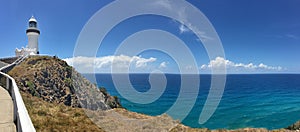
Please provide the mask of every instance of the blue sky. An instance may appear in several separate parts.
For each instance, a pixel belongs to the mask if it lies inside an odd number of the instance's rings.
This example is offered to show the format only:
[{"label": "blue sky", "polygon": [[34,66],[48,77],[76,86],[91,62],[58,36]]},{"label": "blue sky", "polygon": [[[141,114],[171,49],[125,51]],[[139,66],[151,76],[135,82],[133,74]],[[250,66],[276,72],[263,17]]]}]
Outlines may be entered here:
[{"label": "blue sky", "polygon": [[[132,61],[129,67],[137,72],[149,72],[156,69],[165,72],[178,72],[178,67],[171,55],[155,50],[149,50],[135,56],[124,54],[114,55],[115,50],[125,38],[139,31],[146,29],[157,29],[167,31],[182,40],[191,50],[194,56],[200,72],[207,73],[214,64],[225,63],[229,72],[237,73],[278,72],[299,73],[300,69],[300,63],[299,59],[300,53],[300,1],[296,0],[291,0],[287,1],[279,0],[268,1],[264,0],[225,0],[223,1],[211,0],[198,1],[194,0],[189,0],[189,2],[200,10],[209,20],[218,34],[223,46],[226,58],[216,58],[210,61],[207,54],[201,42],[190,29],[188,29],[179,22],[169,18],[156,15],[143,15],[127,19],[119,24],[106,36],[97,52],[96,71],[101,72],[108,72],[111,59],[113,58],[123,64]],[[99,10],[112,2],[108,0],[78,0],[74,1],[68,0],[61,1],[55,0],[50,1],[32,0],[23,1],[21,0],[10,0],[8,1],[2,1],[0,5],[0,17],[2,18],[0,22],[0,39],[1,47],[0,57],[14,56],[14,52],[15,48],[25,47],[27,43],[27,38],[25,31],[27,27],[27,23],[32,14],[36,17],[41,34],[39,39],[40,51],[43,54],[56,55],[70,62],[74,62],[73,55],[74,48],[78,37],[82,29],[89,19]],[[80,57],[85,60],[85,64],[89,62],[89,58]],[[132,42],[146,44],[146,42],[138,42],[134,41]],[[179,54],[181,49],[177,49]],[[118,13],[117,9],[114,13]]]}]

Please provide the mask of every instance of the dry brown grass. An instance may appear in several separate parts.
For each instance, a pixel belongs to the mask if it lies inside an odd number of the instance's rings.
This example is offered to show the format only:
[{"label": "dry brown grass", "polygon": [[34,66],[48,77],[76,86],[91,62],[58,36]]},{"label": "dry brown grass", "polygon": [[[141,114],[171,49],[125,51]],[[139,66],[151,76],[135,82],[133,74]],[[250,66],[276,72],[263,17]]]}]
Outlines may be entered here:
[{"label": "dry brown grass", "polygon": [[118,108],[114,109],[114,111],[120,114],[129,118],[138,119],[148,119],[152,117],[152,116],[147,115],[134,112],[131,112],[125,109],[121,108]]},{"label": "dry brown grass", "polygon": [[30,95],[30,94],[22,92],[22,96],[32,121],[37,131],[97,131],[101,132],[105,131],[103,130],[96,125],[88,118],[84,112],[84,110],[80,108],[74,108],[60,104],[54,104],[44,101],[41,99]]},{"label": "dry brown grass", "polygon": [[200,129],[198,128],[192,128],[185,126],[181,124],[178,124],[177,126],[170,130],[170,132],[210,132],[210,130],[205,128]]}]

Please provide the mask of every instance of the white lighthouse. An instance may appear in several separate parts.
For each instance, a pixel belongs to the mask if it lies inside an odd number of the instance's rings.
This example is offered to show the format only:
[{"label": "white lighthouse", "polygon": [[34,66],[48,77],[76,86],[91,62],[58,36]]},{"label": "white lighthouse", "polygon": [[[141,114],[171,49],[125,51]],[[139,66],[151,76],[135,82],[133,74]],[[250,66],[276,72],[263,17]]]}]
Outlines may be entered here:
[{"label": "white lighthouse", "polygon": [[32,16],[29,20],[29,26],[27,30],[26,29],[26,33],[28,37],[28,48],[34,50],[33,54],[34,53],[35,54],[39,54],[38,45],[38,40],[40,33],[40,32],[37,27],[37,20]]},{"label": "white lighthouse", "polygon": [[24,49],[22,46],[22,49],[16,49],[15,54],[16,52],[16,56],[33,55],[39,54],[38,41],[38,40],[40,33],[39,29],[37,27],[37,20],[32,16],[29,20],[29,25],[27,31],[26,29],[26,33],[28,38],[28,44]]}]

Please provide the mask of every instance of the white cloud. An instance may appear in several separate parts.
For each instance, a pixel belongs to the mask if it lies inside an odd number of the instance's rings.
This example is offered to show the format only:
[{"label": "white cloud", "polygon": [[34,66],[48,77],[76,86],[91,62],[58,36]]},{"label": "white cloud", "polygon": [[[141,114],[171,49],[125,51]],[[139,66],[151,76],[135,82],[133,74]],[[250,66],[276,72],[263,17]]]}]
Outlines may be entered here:
[{"label": "white cloud", "polygon": [[147,68],[149,63],[155,62],[157,59],[152,57],[148,58],[144,58],[140,56],[132,56],[120,55],[118,56],[112,56],[96,57],[98,58],[92,57],[83,57],[81,56],[72,58],[68,58],[64,59],[69,65],[75,66],[75,67],[79,72],[83,72],[83,73],[87,72],[88,73],[93,72],[94,68],[96,72],[110,72],[112,65],[116,68],[128,68],[129,66],[134,68],[136,69],[140,69]]},{"label": "white cloud", "polygon": [[167,62],[162,62],[159,66],[159,68],[166,68],[167,66]]},{"label": "white cloud", "polygon": [[279,66],[269,66],[262,63],[261,63],[258,65],[256,65],[252,63],[247,64],[241,63],[236,63],[229,60],[227,60],[221,57],[217,57],[213,60],[212,60],[207,64],[202,65],[200,68],[202,70],[220,69],[224,68],[225,65],[227,71],[230,72],[264,72],[279,71],[283,70],[283,68]]},{"label": "white cloud", "polygon": [[[168,70],[169,63],[165,61],[161,62],[162,63],[157,63],[157,58],[152,57],[146,58],[139,56],[135,56],[117,55],[119,56],[114,56],[92,57],[83,57],[81,56],[72,58],[68,58],[64,59],[69,65],[75,66],[76,70],[82,73],[94,73],[92,72],[111,73],[111,67],[114,66],[117,70],[121,69],[120,72],[125,68],[125,69],[129,68],[130,70],[129,72],[150,72],[159,68],[164,70]],[[217,57],[206,64],[200,66],[200,71],[209,71],[214,69],[217,74],[220,70],[222,72],[226,67],[227,73],[246,73],[269,72],[277,72],[287,70],[279,66],[270,66],[263,63],[256,64],[250,63],[244,64],[246,63],[238,63],[225,59],[221,57]],[[186,66],[185,69],[191,69],[191,66]]]},{"label": "white cloud", "polygon": [[[148,63],[150,63],[156,61],[156,58],[150,57],[152,58],[146,59],[147,58],[143,58],[140,56],[134,56],[131,60],[130,57],[126,56],[128,57],[127,61],[133,60],[131,61],[136,63],[135,64],[136,68],[146,67]],[[119,60],[117,61],[121,61],[123,60]]]}]

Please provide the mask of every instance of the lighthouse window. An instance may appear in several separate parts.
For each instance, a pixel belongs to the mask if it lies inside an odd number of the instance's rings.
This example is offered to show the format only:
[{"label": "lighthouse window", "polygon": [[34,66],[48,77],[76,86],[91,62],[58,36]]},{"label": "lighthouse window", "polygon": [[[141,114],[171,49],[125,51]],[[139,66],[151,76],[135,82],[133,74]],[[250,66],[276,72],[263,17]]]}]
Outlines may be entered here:
[{"label": "lighthouse window", "polygon": [[29,27],[37,27],[36,24],[36,22],[29,22]]}]

